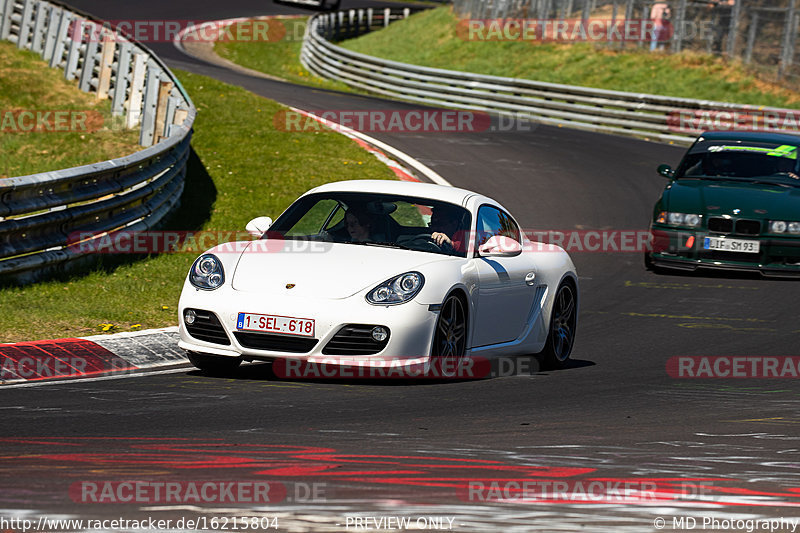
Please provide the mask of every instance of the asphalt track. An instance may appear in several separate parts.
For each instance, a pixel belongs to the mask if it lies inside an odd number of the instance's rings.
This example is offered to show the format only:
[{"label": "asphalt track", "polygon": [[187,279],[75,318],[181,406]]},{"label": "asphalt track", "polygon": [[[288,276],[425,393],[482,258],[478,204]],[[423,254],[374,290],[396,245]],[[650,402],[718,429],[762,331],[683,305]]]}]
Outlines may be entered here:
[{"label": "asphalt track", "polygon": [[[645,272],[639,252],[572,252],[581,280],[581,314],[572,365],[564,370],[473,381],[434,383],[290,381],[277,379],[266,364],[243,367],[230,377],[213,378],[188,370],[105,381],[73,382],[2,391],[3,432],[0,477],[0,516],[97,518],[277,517],[280,531],[363,531],[352,518],[408,517],[421,527],[429,517],[456,531],[657,531],[663,517],[666,528],[693,529],[743,531],[746,524],[722,520],[800,517],[800,390],[797,379],[675,379],[667,369],[670,358],[681,356],[798,356],[797,282],[759,279],[748,275],[668,275]],[[643,230],[663,181],[653,170],[659,162],[677,163],[681,149],[620,137],[541,126],[522,132],[372,134],[430,166],[453,184],[489,194],[507,206],[527,230]],[[272,482],[270,503],[225,502],[207,503],[148,501],[93,503],[84,491],[87,482]],[[341,109],[411,109],[417,106],[300,87],[236,74],[183,56],[168,43],[151,46],[171,66],[213,76],[273,99],[308,110]],[[205,19],[308,11],[266,2],[119,2],[84,0],[73,5],[104,18]],[[470,483],[499,487],[501,491],[469,491]],[[515,482],[529,481],[528,493],[514,492]],[[623,481],[642,492],[616,491]],[[586,498],[579,492],[598,482]],[[794,531],[788,524],[773,531]],[[344,0],[343,7],[364,5]]]}]

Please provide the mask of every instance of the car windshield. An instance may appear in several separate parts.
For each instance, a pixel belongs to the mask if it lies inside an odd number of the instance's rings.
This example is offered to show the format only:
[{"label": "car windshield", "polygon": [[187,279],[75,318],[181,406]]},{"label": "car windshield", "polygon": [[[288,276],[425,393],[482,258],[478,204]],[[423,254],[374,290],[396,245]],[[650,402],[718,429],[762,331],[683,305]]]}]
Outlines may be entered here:
[{"label": "car windshield", "polygon": [[[385,194],[331,192],[307,195],[297,200],[273,224],[265,238],[280,238],[296,240],[318,240],[356,245],[393,247],[455,256],[466,257],[466,235],[471,219],[470,213],[461,206],[429,199]],[[448,237],[447,241],[438,246],[431,238],[432,232],[444,232]]]},{"label": "car windshield", "polygon": [[736,179],[772,183],[778,185],[800,185],[800,172],[798,168],[797,146],[772,143],[745,143],[737,141],[702,141],[697,143],[683,159],[676,173],[678,179],[685,178]]}]

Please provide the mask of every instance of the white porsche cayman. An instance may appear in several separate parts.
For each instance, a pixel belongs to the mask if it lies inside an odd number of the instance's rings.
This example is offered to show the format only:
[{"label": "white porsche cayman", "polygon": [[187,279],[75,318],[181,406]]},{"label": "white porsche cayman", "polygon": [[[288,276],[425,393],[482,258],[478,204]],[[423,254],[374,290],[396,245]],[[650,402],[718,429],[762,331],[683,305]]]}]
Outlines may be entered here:
[{"label": "white porsche cayman", "polygon": [[180,347],[186,350],[193,365],[210,372],[235,368],[241,361],[285,359],[340,364],[393,364],[405,367],[443,363],[450,368],[476,357],[540,353],[547,367],[560,367],[568,360],[574,342],[578,309],[578,281],[573,262],[562,248],[530,242],[511,215],[496,201],[468,190],[421,183],[361,180],[326,184],[301,195],[274,223],[267,217],[255,218],[246,228],[257,240],[224,244],[208,250],[195,261],[187,277],[180,300]]}]

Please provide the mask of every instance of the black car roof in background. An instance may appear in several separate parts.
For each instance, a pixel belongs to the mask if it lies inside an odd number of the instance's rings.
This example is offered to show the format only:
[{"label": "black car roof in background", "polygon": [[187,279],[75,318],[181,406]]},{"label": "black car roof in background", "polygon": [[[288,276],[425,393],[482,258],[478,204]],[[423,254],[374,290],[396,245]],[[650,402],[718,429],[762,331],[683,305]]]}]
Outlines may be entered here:
[{"label": "black car roof in background", "polygon": [[787,144],[793,144],[800,145],[800,134],[795,135],[786,133],[748,131],[739,132],[725,131],[708,131],[700,135],[698,140],[715,141],[729,141],[752,142],[768,143]]}]

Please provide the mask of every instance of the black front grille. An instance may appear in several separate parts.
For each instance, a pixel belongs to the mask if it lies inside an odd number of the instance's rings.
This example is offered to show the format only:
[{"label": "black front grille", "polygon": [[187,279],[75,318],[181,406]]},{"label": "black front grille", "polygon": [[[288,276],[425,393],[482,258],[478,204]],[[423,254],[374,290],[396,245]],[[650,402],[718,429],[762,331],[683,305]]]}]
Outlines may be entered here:
[{"label": "black front grille", "polygon": [[260,333],[236,331],[234,335],[241,346],[248,348],[255,349],[285,352],[296,353],[306,353],[312,350],[319,340],[312,338]]},{"label": "black front grille", "polygon": [[761,223],[757,220],[740,219],[736,221],[735,229],[737,234],[750,235],[759,235],[761,231]]},{"label": "black front grille", "polygon": [[[377,325],[351,324],[342,327],[327,344],[321,353],[328,355],[371,355],[380,352],[386,345],[389,339],[389,335],[381,342],[373,340],[371,332]],[[388,328],[385,329],[389,332]]]},{"label": "black front grille", "polygon": [[759,235],[761,232],[761,223],[759,220],[743,219],[737,219],[718,217],[712,217],[708,219],[708,227],[709,231],[728,234],[753,235]]},{"label": "black front grille", "polygon": [[[190,336],[202,341],[224,345],[230,345],[231,343],[223,327],[218,318],[213,312],[197,309],[192,309],[196,315],[195,321],[191,324],[186,323],[185,318],[184,322],[186,329]],[[186,313],[189,309],[184,310],[184,317]]]},{"label": "black front grille", "polygon": [[733,230],[733,220],[728,218],[717,217],[713,217],[708,219],[708,229],[711,231],[723,233],[731,233]]}]

